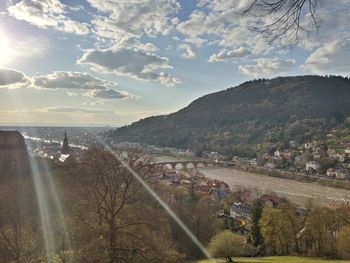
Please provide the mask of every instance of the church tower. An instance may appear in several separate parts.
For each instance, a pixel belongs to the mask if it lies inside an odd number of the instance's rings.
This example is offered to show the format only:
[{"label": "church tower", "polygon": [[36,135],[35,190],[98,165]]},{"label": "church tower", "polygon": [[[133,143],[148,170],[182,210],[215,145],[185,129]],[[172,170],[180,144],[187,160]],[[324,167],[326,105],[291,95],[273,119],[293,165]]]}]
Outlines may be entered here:
[{"label": "church tower", "polygon": [[64,139],[62,147],[62,154],[69,154],[69,147],[67,135],[67,132],[65,131]]}]

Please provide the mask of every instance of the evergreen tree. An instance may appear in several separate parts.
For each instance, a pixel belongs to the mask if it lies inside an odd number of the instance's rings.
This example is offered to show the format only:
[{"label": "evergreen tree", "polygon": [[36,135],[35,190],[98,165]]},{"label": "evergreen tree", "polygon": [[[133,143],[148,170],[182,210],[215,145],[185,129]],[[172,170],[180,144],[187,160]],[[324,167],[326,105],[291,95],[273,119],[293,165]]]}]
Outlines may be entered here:
[{"label": "evergreen tree", "polygon": [[252,244],[256,249],[257,247],[259,255],[264,253],[263,244],[263,236],[262,236],[260,227],[259,222],[261,218],[263,210],[263,205],[259,200],[255,200],[253,203],[251,211],[251,217],[252,221],[251,234]]}]

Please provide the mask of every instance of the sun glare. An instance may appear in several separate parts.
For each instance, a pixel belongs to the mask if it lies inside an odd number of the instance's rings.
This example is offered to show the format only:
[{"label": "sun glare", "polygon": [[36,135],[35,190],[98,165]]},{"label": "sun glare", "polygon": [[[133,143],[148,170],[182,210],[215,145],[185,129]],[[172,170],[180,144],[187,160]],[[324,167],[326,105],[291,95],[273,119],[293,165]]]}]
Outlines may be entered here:
[{"label": "sun glare", "polygon": [[11,59],[13,51],[11,47],[11,44],[9,39],[1,30],[0,32],[0,65],[3,65],[9,62]]}]

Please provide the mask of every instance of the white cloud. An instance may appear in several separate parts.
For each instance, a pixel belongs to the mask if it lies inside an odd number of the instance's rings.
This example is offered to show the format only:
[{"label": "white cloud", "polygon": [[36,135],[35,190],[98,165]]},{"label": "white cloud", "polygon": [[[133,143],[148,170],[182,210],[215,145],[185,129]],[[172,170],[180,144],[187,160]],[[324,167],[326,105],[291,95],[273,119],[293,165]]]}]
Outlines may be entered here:
[{"label": "white cloud", "polygon": [[182,83],[179,79],[172,76],[172,75],[165,72],[161,72],[157,77],[157,78],[160,82],[162,84],[166,86],[168,86],[172,87]]},{"label": "white cloud", "polygon": [[184,52],[180,55],[184,58],[187,59],[191,59],[196,57],[196,55],[191,46],[188,44],[187,44],[184,43],[179,45],[178,49],[183,51]]},{"label": "white cloud", "polygon": [[109,99],[123,99],[132,97],[132,95],[124,91],[119,91],[112,89],[108,89],[100,90],[96,89],[88,92],[87,95],[94,98]]},{"label": "white cloud", "polygon": [[178,31],[187,36],[190,38],[197,38],[201,36],[204,36],[208,34],[214,34],[221,31],[222,26],[219,25],[215,20],[215,18],[199,10],[194,10],[191,14],[188,19],[178,24],[177,27]]},{"label": "white cloud", "polygon": [[61,31],[73,33],[80,35],[84,35],[89,33],[89,27],[86,23],[82,23],[71,19],[67,17],[67,6],[63,4],[58,0],[23,0],[8,7],[9,14],[13,16],[17,19],[26,21],[32,24],[41,28],[54,28]]},{"label": "white cloud", "polygon": [[291,59],[284,60],[277,58],[261,58],[256,60],[256,64],[240,65],[239,67],[239,71],[243,74],[253,77],[257,77],[261,76],[263,77],[277,75],[285,73],[295,64],[295,60]]},{"label": "white cloud", "polygon": [[188,37],[190,38],[185,38],[183,41],[187,43],[189,43],[195,45],[196,47],[200,47],[204,44],[208,42],[208,41],[209,40],[198,37]]},{"label": "white cloud", "polygon": [[157,72],[157,70],[171,68],[168,58],[159,56],[152,52],[147,52],[143,49],[131,48],[120,46],[115,46],[111,48],[102,50],[88,50],[77,63],[90,65],[94,69],[98,71],[113,73],[120,75],[125,75],[139,80],[156,81],[168,86],[173,86],[181,82],[169,74],[164,72]]},{"label": "white cloud", "polygon": [[202,7],[206,6],[207,7],[211,10],[215,12],[221,12],[233,9],[238,11],[243,10],[247,8],[251,2],[250,0],[199,0],[197,5],[198,7]]},{"label": "white cloud", "polygon": [[228,50],[224,49],[220,50],[220,52],[209,57],[208,62],[215,62],[227,60],[229,59],[240,58],[247,56],[251,54],[250,50],[244,47],[240,47],[232,50]]},{"label": "white cloud", "polygon": [[56,71],[47,75],[37,76],[30,78],[21,72],[13,69],[0,69],[0,88],[19,88],[24,87],[48,90],[65,90],[68,96],[73,96],[84,95],[84,94],[92,98],[108,99],[110,100],[115,99],[138,98],[138,97],[130,93],[110,88],[117,85],[117,83],[101,79],[93,76],[87,73],[64,71]]},{"label": "white cloud", "polygon": [[229,50],[233,50],[238,49],[244,46],[252,52],[252,54],[262,54],[269,51],[269,46],[263,38],[250,30],[249,28],[257,24],[257,18],[254,18],[240,15],[240,13],[249,1],[225,0],[208,0],[203,1],[199,1],[198,8],[192,12],[188,19],[178,24],[176,29],[185,36],[184,41],[190,41],[199,45],[199,46],[207,42],[210,45],[214,44]]},{"label": "white cloud", "polygon": [[39,56],[44,54],[50,48],[51,44],[49,40],[45,38],[41,37],[28,37],[16,41],[16,42],[11,43],[11,51],[14,53],[11,55],[17,58],[20,57],[26,57],[24,58]]},{"label": "white cloud", "polygon": [[62,71],[57,71],[46,75],[33,77],[33,86],[37,88],[46,89],[58,89],[81,90],[89,90],[98,89],[102,90],[107,89],[107,86],[116,84],[115,83],[97,78],[87,73],[78,72]]},{"label": "white cloud", "polygon": [[44,110],[48,112],[65,113],[77,113],[94,114],[115,114],[115,112],[111,110],[97,109],[89,108],[71,107],[49,107],[51,108],[47,108]]},{"label": "white cloud", "polygon": [[305,15],[302,19],[301,26],[306,31],[300,30],[300,40],[299,47],[311,50],[318,47],[322,46],[326,42],[338,40],[345,37],[350,37],[350,14],[349,10],[350,6],[350,2],[347,0],[334,0],[332,1],[323,1],[318,4],[317,8],[316,19],[318,22],[319,30],[316,29],[310,14]]},{"label": "white cloud", "polygon": [[19,88],[29,84],[29,80],[28,77],[26,77],[24,73],[21,72],[13,69],[4,68],[0,68],[0,88]]},{"label": "white cloud", "polygon": [[[247,8],[251,1],[247,0],[199,0],[196,8],[186,20],[179,23],[177,26],[178,31],[184,35],[186,39],[201,39],[202,41],[207,41],[208,45],[216,45],[227,50],[234,50],[243,46],[249,49],[253,55],[267,56],[280,50],[283,45],[287,45],[289,39],[287,36],[278,43],[269,44],[266,38],[260,34],[251,30],[251,28],[258,27],[271,23],[272,17],[259,18],[253,15],[243,16],[240,13]],[[345,36],[350,37],[350,22],[349,1],[338,0],[332,1],[324,1],[317,6],[317,17],[320,27],[319,34],[315,29],[309,15],[303,12],[301,19],[301,27],[309,31],[300,30],[299,34],[302,40],[299,44],[300,47],[311,49],[320,47],[325,42],[339,39]],[[211,61],[215,61],[217,54],[213,54]]]},{"label": "white cloud", "polygon": [[350,38],[346,39],[338,40],[326,43],[321,47],[314,51],[306,60],[302,67],[308,69],[314,73],[321,74],[333,74],[350,75]]},{"label": "white cloud", "polygon": [[104,80],[93,76],[87,73],[78,72],[62,71],[57,71],[43,76],[39,76],[33,77],[32,86],[36,88],[43,89],[48,89],[52,90],[61,89],[67,90],[66,93],[70,96],[76,96],[81,95],[83,91],[88,91],[84,94],[93,98],[111,99],[110,100],[114,99],[137,98],[136,96],[129,93],[125,91],[119,91],[115,89],[109,88],[112,86],[116,86],[117,83],[110,81]]},{"label": "white cloud", "polygon": [[90,102],[91,101],[87,101],[85,102],[81,105],[86,106],[100,106],[104,105],[104,102],[100,101],[96,101]]},{"label": "white cloud", "polygon": [[153,53],[159,51],[159,48],[157,47],[153,44],[149,42],[143,43],[139,40],[140,39],[135,38],[124,37],[118,40],[115,40],[115,44],[113,46],[114,49],[121,48],[133,48],[144,51],[145,52],[151,52]]},{"label": "white cloud", "polygon": [[95,33],[100,37],[116,39],[126,35],[132,37],[140,37],[145,34],[152,37],[159,35],[167,35],[174,27],[178,20],[175,15],[180,9],[179,3],[175,0],[135,0],[131,1],[127,0],[88,0],[92,7],[93,7],[100,11],[100,15],[97,15],[92,22],[95,27]]}]

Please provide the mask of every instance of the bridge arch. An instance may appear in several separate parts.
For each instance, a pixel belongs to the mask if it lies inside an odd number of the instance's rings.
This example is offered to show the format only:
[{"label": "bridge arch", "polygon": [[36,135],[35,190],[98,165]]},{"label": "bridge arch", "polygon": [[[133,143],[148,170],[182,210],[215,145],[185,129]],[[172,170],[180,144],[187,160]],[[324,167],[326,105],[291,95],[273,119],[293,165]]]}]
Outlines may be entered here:
[{"label": "bridge arch", "polygon": [[185,164],[185,168],[192,169],[196,168],[197,167],[196,163],[192,162],[189,162]]},{"label": "bridge arch", "polygon": [[178,162],[174,164],[174,169],[177,170],[186,169],[186,163]]}]

